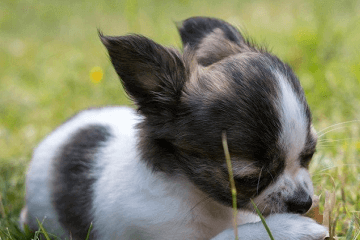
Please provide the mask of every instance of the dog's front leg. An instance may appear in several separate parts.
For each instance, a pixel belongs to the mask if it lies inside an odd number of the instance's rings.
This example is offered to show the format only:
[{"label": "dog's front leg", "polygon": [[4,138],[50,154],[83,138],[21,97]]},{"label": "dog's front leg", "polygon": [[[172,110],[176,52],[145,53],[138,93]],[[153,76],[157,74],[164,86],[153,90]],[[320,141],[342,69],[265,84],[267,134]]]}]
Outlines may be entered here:
[{"label": "dog's front leg", "polygon": [[[275,240],[324,240],[328,233],[328,230],[323,226],[317,223],[312,219],[296,214],[275,214],[266,218],[266,222]],[[254,240],[259,240],[270,239],[265,228],[261,222],[257,222],[255,223],[250,223],[238,226],[239,239]],[[234,229],[227,229],[212,239],[213,240],[234,240]]]}]

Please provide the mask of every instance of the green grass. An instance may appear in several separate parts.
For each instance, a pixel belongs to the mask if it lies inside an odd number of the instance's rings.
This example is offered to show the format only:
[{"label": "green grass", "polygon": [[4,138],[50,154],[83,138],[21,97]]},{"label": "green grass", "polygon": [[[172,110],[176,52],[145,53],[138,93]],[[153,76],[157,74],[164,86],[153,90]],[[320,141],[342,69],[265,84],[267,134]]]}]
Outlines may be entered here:
[{"label": "green grass", "polygon": [[229,174],[229,179],[231,190],[232,198],[233,218],[233,224],[235,240],[239,240],[238,236],[237,221],[238,210],[237,205],[237,194],[235,182],[233,175],[233,171],[231,158],[228,147],[227,136],[226,131],[222,131],[222,143],[226,161],[227,167]]},{"label": "green grass", "polygon": [[[199,1],[180,0],[176,1],[143,0],[105,1],[98,0],[78,1],[35,1],[1,0],[0,5],[0,199],[0,239],[32,239],[28,235],[19,231],[16,225],[21,208],[24,203],[24,182],[26,170],[32,150],[41,139],[59,124],[78,111],[91,106],[130,104],[98,38],[97,27],[109,35],[121,35],[129,33],[140,33],[164,45],[181,46],[174,22],[196,15],[211,16],[221,18],[239,27],[255,40],[268,46],[272,52],[291,65],[297,74],[303,86],[313,114],[315,129],[320,130],[335,124],[360,119],[360,6],[359,1],[320,0],[268,1],[255,0]],[[310,167],[317,195],[321,195],[320,211],[324,209],[324,190],[335,191],[337,201],[333,215],[337,222],[335,233],[341,239],[354,239],[359,232],[360,215],[360,122],[349,122],[335,127],[319,139],[318,151]],[[103,81],[97,84],[92,83],[89,76],[91,69],[99,65],[104,71]]]}]

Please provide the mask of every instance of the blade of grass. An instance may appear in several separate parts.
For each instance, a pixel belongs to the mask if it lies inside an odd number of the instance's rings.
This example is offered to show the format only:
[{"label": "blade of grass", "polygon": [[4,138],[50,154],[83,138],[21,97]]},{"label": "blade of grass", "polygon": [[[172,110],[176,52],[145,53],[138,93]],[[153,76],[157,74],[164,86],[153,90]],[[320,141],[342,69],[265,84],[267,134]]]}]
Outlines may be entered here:
[{"label": "blade of grass", "polygon": [[357,232],[354,238],[352,239],[355,240],[360,239],[358,238],[360,235],[360,230],[358,231]]},{"label": "blade of grass", "polygon": [[14,239],[11,235],[10,230],[9,232],[9,228],[7,228],[8,236],[9,236],[11,240]]},{"label": "blade of grass", "polygon": [[231,187],[232,198],[233,202],[233,223],[235,239],[236,240],[240,239],[238,238],[237,219],[237,202],[236,198],[237,194],[235,184],[235,180],[234,182],[232,167],[230,155],[228,147],[227,140],[226,131],[223,131],[222,134],[222,142],[226,161],[229,174],[229,178]]},{"label": "blade of grass", "polygon": [[355,219],[353,216],[350,223],[350,226],[346,234],[346,240],[350,240],[352,239],[353,231],[354,223]]},{"label": "blade of grass", "polygon": [[46,240],[51,240],[48,234],[44,228],[41,222],[37,219],[36,219],[39,226],[41,230],[41,231],[43,234]]},{"label": "blade of grass", "polygon": [[323,213],[324,213],[323,221],[322,225],[329,228],[329,238],[332,240],[335,234],[335,230],[333,224],[333,215],[335,204],[335,199],[336,201],[335,195],[335,191],[331,192],[327,191],[325,191],[325,202],[324,209]]},{"label": "blade of grass", "polygon": [[31,240],[39,240],[39,236],[41,232],[41,230],[37,230],[34,235],[34,238]]},{"label": "blade of grass", "polygon": [[[3,236],[8,238],[6,239],[11,239],[12,240],[13,239],[10,233],[8,228],[7,227],[5,232],[5,230],[0,230],[1,235],[3,235]],[[1,236],[0,235],[0,240],[2,240]]]},{"label": "blade of grass", "polygon": [[2,195],[0,192],[0,216],[3,218],[5,218],[6,214],[4,206],[2,202]]},{"label": "blade of grass", "polygon": [[90,226],[88,230],[87,235],[85,240],[88,240],[90,236],[90,232],[91,232],[93,225],[91,221]]},{"label": "blade of grass", "polygon": [[275,240],[274,239],[270,230],[267,224],[266,223],[266,222],[260,211],[257,207],[253,200],[251,199],[250,199],[252,204],[253,204],[254,207],[262,222],[271,240]]}]

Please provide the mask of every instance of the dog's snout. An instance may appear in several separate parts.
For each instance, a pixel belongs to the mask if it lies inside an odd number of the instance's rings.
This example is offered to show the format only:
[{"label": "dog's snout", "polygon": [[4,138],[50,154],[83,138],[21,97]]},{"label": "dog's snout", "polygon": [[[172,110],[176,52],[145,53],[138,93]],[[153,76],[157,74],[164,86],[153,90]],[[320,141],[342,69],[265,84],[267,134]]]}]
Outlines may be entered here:
[{"label": "dog's snout", "polygon": [[302,188],[300,191],[296,191],[292,198],[288,199],[286,202],[288,209],[288,211],[294,213],[303,214],[307,212],[310,208],[312,205],[312,199],[310,195],[306,193]]}]

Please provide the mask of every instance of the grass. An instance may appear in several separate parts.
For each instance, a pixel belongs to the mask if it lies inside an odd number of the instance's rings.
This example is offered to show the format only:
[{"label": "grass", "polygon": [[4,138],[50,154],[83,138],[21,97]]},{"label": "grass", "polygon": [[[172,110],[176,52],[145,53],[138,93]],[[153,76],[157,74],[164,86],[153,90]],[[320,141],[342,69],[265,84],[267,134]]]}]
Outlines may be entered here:
[{"label": "grass", "polygon": [[[109,61],[105,50],[97,37],[97,27],[109,35],[120,35],[132,32],[145,35],[164,45],[181,46],[174,22],[196,15],[214,16],[226,20],[242,29],[255,40],[268,46],[272,52],[291,65],[302,83],[313,115],[315,129],[320,131],[318,150],[310,166],[316,194],[320,196],[320,212],[324,211],[325,190],[335,193],[336,202],[330,215],[337,225],[332,228],[339,239],[355,239],[359,234],[360,212],[360,122],[354,120],[360,120],[360,31],[359,2],[350,0],[302,0],[288,1],[282,0],[268,1],[260,0],[196,1],[182,0],[174,1],[146,0],[70,1],[2,0],[0,4],[0,144],[0,239],[31,239],[31,235],[21,232],[17,227],[17,220],[24,201],[24,183],[26,168],[31,156],[31,151],[41,139],[59,124],[78,111],[91,106],[130,104]],[[97,65],[103,70],[103,81],[94,84],[90,77],[91,70]]]},{"label": "grass", "polygon": [[257,207],[253,200],[251,199],[250,199],[253,206],[256,212],[260,218],[262,223],[266,230],[271,240],[274,240],[274,236],[273,238],[271,231],[266,223],[266,221],[264,217],[262,216],[261,212]]},{"label": "grass", "polygon": [[237,221],[238,210],[237,209],[237,194],[234,177],[233,176],[233,171],[230,154],[229,152],[227,138],[226,131],[222,131],[222,143],[224,151],[227,167],[229,174],[229,180],[231,188],[232,199],[233,217],[233,224],[235,240],[239,240],[238,236]]}]

